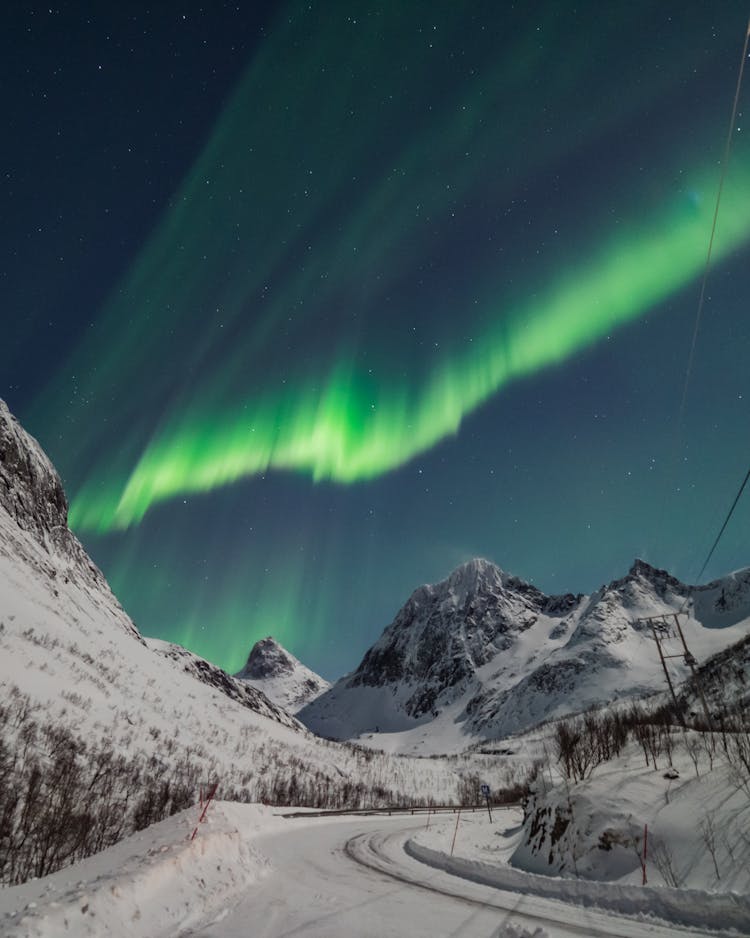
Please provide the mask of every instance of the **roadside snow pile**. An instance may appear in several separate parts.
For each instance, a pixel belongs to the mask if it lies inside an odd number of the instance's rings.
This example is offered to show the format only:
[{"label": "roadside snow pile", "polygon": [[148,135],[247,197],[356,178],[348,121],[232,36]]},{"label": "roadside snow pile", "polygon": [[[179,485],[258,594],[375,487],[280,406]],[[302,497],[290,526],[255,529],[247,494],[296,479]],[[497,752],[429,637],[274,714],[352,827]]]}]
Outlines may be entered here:
[{"label": "roadside snow pile", "polygon": [[267,832],[286,822],[268,807],[220,802],[212,805],[194,840],[189,838],[198,821],[198,808],[189,809],[133,835],[97,855],[42,879],[0,890],[0,933],[8,938],[57,938],[61,935],[100,936],[105,933],[112,938],[166,938],[223,913],[234,897],[269,871],[268,863],[253,846],[254,834]]},{"label": "roadside snow pile", "polygon": [[[659,754],[657,767],[644,765],[644,752],[633,743],[626,745],[620,756],[597,766],[585,780],[573,781],[551,775],[547,767],[538,777],[522,817],[517,809],[494,809],[492,825],[486,812],[462,815],[457,829],[434,825],[416,835],[406,845],[407,853],[424,863],[481,884],[607,910],[630,916],[651,915],[675,924],[704,929],[732,929],[750,935],[750,785],[742,772],[718,749],[712,750],[710,735],[689,731],[684,737],[677,731],[669,755]],[[642,885],[645,825],[649,826],[646,859],[647,886]],[[455,854],[449,856],[455,834]]]},{"label": "roadside snow pile", "polygon": [[506,867],[446,854],[421,845],[417,838],[406,841],[405,850],[411,857],[432,867],[477,883],[509,891],[565,901],[585,907],[591,907],[631,916],[653,916],[674,924],[707,929],[735,929],[741,934],[747,934],[750,927],[750,897],[730,893],[716,894],[698,890],[628,886],[541,876]]},{"label": "roadside snow pile", "polygon": [[633,917],[655,917],[674,924],[710,930],[735,930],[742,934],[750,932],[750,896],[693,889],[658,887],[589,881],[531,873],[508,865],[524,835],[519,812],[514,809],[493,809],[493,824],[489,823],[487,813],[462,814],[456,834],[455,855],[450,855],[451,842],[455,831],[454,824],[434,825],[411,838],[404,846],[408,855],[425,864],[476,883],[512,892],[559,900],[589,908],[595,908]]}]

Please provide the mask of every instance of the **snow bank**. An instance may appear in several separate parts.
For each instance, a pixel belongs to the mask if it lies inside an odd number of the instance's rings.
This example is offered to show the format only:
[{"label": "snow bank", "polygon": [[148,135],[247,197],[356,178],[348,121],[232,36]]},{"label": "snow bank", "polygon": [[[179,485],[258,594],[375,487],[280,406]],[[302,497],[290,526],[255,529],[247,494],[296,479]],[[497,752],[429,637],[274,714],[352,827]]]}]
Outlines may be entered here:
[{"label": "snow bank", "polygon": [[[539,778],[528,804],[525,831],[510,859],[511,865],[531,873],[641,885],[644,826],[648,824],[648,849],[647,870],[649,884],[716,892],[750,893],[750,798],[735,769],[727,762],[717,738],[715,755],[700,743],[699,733],[675,734],[671,769],[664,755],[658,770],[645,765],[643,754],[630,743],[619,757],[601,765],[583,782],[549,785],[546,775]],[[699,775],[685,748],[691,745]]]},{"label": "snow bank", "polygon": [[413,838],[406,841],[405,850],[411,857],[432,867],[480,884],[519,893],[561,900],[630,916],[654,916],[674,924],[707,929],[734,929],[743,934],[750,932],[750,896],[729,893],[714,894],[699,890],[641,887],[548,877],[456,856],[451,857],[445,853],[425,846]]},{"label": "snow bank", "polygon": [[45,878],[0,891],[0,933],[8,938],[59,938],[63,935],[100,936],[105,933],[111,938],[171,938],[192,927],[223,914],[236,896],[263,877],[270,867],[253,845],[254,834],[261,834],[287,823],[264,806],[221,803],[212,805],[194,840],[189,840],[198,818],[198,808],[189,809],[132,836],[91,858]]}]

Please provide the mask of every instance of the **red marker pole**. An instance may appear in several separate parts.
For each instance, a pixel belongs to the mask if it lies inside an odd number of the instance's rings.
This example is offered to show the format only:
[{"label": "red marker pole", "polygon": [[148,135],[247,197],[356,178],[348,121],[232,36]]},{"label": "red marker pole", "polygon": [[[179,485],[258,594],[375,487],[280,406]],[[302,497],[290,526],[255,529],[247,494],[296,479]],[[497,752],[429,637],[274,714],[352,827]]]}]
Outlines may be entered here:
[{"label": "red marker pole", "polygon": [[647,857],[648,828],[646,823],[644,826],[644,845],[643,852],[642,869],[643,873],[642,880],[642,885],[646,885],[647,883],[646,865]]},{"label": "red marker pole", "polygon": [[214,784],[209,793],[197,824],[190,839],[192,841],[195,837],[199,826],[203,821],[205,817],[209,806],[215,794],[218,787],[218,779]]}]

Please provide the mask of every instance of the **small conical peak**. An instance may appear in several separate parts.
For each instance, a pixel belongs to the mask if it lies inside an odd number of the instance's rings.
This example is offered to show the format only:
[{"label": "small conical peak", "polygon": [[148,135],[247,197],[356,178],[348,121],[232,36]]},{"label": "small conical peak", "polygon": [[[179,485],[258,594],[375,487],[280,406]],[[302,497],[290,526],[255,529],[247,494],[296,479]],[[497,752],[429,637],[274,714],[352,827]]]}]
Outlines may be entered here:
[{"label": "small conical peak", "polygon": [[296,661],[272,636],[268,636],[256,642],[251,650],[244,668],[240,673],[244,677],[254,679],[264,678],[292,672],[295,667]]}]

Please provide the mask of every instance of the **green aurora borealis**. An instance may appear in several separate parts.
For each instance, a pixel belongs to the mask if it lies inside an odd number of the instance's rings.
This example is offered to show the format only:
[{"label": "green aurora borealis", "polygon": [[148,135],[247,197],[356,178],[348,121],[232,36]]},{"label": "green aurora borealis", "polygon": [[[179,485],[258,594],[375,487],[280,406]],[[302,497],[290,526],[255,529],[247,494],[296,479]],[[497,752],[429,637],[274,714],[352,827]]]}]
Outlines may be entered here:
[{"label": "green aurora borealis", "polygon": [[[124,261],[95,311],[72,315],[63,353],[16,409],[62,470],[71,500],[70,519],[144,632],[175,640],[234,670],[256,639],[271,632],[315,668],[335,677],[374,640],[411,589],[477,552],[547,590],[591,590],[639,554],[687,579],[743,462],[736,429],[746,424],[745,311],[750,223],[750,151],[738,133],[720,213],[709,302],[684,427],[674,426],[714,207],[720,153],[744,24],[741,5],[728,4],[722,28],[708,27],[707,11],[617,3],[600,17],[592,5],[572,11],[550,2],[530,12],[440,4],[269,4],[267,19],[207,127],[194,133],[192,154],[168,151],[183,181],[158,202],[150,232]],[[748,563],[737,540],[712,573]],[[655,18],[650,42],[640,28],[646,14]]]},{"label": "green aurora borealis", "polygon": [[[479,333],[467,350],[437,364],[422,386],[415,389],[395,380],[380,388],[358,373],[347,358],[335,364],[332,375],[311,385],[282,389],[258,402],[223,403],[206,413],[199,403],[181,410],[177,427],[163,429],[140,458],[124,488],[116,488],[111,500],[83,490],[72,505],[71,522],[76,528],[105,530],[138,522],[154,502],[180,494],[206,491],[270,469],[301,469],[314,478],[346,483],[369,479],[395,469],[459,429],[462,418],[509,382],[565,359],[651,307],[696,276],[705,264],[705,233],[711,224],[712,208],[707,204],[700,210],[671,212],[640,232],[617,238],[600,256],[518,312],[502,316],[499,326],[488,334]],[[739,190],[726,192],[731,211],[725,213],[716,260],[750,238],[750,219],[740,194],[750,190],[750,172],[734,178]]]}]

